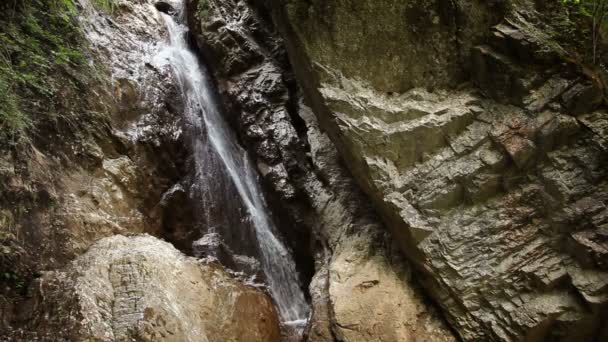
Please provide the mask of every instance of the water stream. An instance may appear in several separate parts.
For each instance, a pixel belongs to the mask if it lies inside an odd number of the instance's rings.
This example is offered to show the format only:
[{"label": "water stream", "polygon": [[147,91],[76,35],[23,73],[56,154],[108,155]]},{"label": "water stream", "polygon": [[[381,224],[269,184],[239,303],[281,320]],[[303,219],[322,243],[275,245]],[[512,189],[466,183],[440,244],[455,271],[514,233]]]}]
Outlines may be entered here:
[{"label": "water stream", "polygon": [[[254,256],[259,262],[269,289],[283,321],[289,324],[301,324],[308,318],[309,308],[299,283],[294,260],[288,249],[277,235],[277,230],[270,215],[259,183],[257,174],[250,164],[249,159],[245,151],[239,144],[222,114],[214,88],[208,72],[188,45],[187,38],[188,29],[175,20],[181,16],[172,16],[162,13],[169,33],[169,41],[155,59],[157,64],[170,65],[181,89],[186,105],[184,117],[191,133],[197,178],[195,182],[205,201],[202,210],[208,216],[212,215],[209,208],[215,208],[215,217],[219,209],[224,217],[219,219],[215,218],[218,224],[211,224],[213,217],[207,217],[208,230],[207,235],[217,234],[238,241],[237,247],[243,245],[254,251]],[[239,219],[248,224],[236,224],[233,216],[243,216]],[[235,195],[230,197],[230,188],[234,189]],[[250,231],[243,232],[248,226]]]}]

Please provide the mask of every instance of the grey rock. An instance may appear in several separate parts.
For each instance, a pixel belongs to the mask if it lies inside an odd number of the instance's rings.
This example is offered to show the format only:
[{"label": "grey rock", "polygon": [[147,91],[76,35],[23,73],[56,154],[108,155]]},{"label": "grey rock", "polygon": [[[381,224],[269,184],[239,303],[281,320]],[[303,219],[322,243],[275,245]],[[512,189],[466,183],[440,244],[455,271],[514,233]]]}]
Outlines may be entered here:
[{"label": "grey rock", "polygon": [[241,341],[244,337],[248,341],[279,341],[278,316],[270,299],[267,295],[232,278],[217,265],[205,265],[193,258],[186,257],[169,244],[147,235],[129,236],[116,236],[100,240],[87,251],[64,269],[46,273],[32,285],[32,299],[21,309],[27,320],[26,326],[9,337],[14,341],[50,340],[57,341],[203,341]]},{"label": "grey rock", "polygon": [[[603,241],[606,185],[606,157],[603,114],[588,112],[597,105],[592,88],[573,85],[577,79],[560,60],[564,50],[550,38],[532,11],[512,12],[493,28],[474,21],[482,6],[456,0],[457,8],[467,8],[465,25],[459,27],[458,43],[476,41],[472,31],[488,32],[485,45],[454,44],[435,52],[439,59],[460,47],[463,58],[473,57],[469,71],[476,88],[466,84],[456,89],[421,89],[429,83],[411,78],[414,88],[386,94],[386,88],[376,78],[397,76],[388,67],[372,76],[354,70],[340,60],[346,55],[369,61],[376,55],[325,48],[329,44],[349,46],[378,39],[370,30],[333,21],[332,32],[350,31],[343,35],[321,35],[326,25],[323,16],[305,15],[304,9],[314,10],[322,6],[314,1],[299,5],[289,1],[270,1],[274,19],[285,39],[295,73],[315,114],[357,180],[391,230],[394,239],[419,273],[422,287],[442,309],[448,321],[464,341],[558,340],[563,341],[591,340],[599,338],[606,313],[603,258],[605,245]],[[340,13],[361,14],[367,3],[348,3],[326,5]],[[395,9],[390,2],[378,1],[373,5],[378,17],[389,17]],[[404,33],[399,26],[388,27],[385,31],[407,42],[415,27]],[[447,43],[443,36],[435,35],[425,41],[426,52]],[[511,8],[524,9],[532,2],[518,1]],[[580,119],[569,115],[581,111]],[[408,66],[419,62],[410,57]]]},{"label": "grey rock", "polygon": [[[61,148],[44,149],[34,146],[32,154],[23,154],[21,162],[10,160],[15,165],[27,165],[8,177],[2,172],[3,194],[19,193],[35,195],[44,204],[33,211],[26,199],[31,195],[16,197],[9,207],[0,209],[0,241],[16,252],[17,262],[8,264],[6,269],[24,268],[20,276],[22,288],[40,272],[60,268],[84,252],[97,240],[117,234],[148,233],[168,238],[185,251],[190,245],[182,242],[192,238],[183,231],[193,231],[191,207],[179,193],[163,198],[164,194],[177,183],[187,188],[188,168],[186,159],[189,152],[184,148],[180,118],[181,98],[168,70],[157,70],[150,62],[164,36],[164,26],[153,1],[118,1],[116,11],[111,14],[98,11],[91,1],[81,0],[75,8],[85,44],[81,53],[88,58],[95,75],[82,75],[95,80],[84,96],[60,100],[77,103],[77,112],[70,114],[71,120],[83,117],[80,113],[95,113],[95,120],[67,127],[74,136],[61,136],[51,127],[42,134],[55,140]],[[22,293],[8,294],[3,291],[0,295],[0,330],[4,335],[22,323],[16,317],[24,299]],[[27,208],[28,212],[21,215],[12,214]],[[12,232],[5,241],[4,230]]]},{"label": "grey rock", "polygon": [[[199,16],[191,15],[190,25],[197,34],[197,41],[212,62],[224,101],[237,117],[236,126],[243,140],[257,160],[258,169],[269,185],[271,197],[281,199],[274,206],[295,228],[283,230],[289,241],[298,241],[294,246],[297,255],[314,259],[314,273],[309,287],[313,309],[306,335],[309,341],[398,341],[419,339],[431,341],[454,341],[453,337],[432,307],[426,305],[414,284],[407,263],[398,255],[383,227],[350,175],[341,163],[337,151],[306,104],[302,100],[285,57],[283,43],[268,21],[261,16],[256,6],[240,0],[222,1],[205,1],[205,11],[198,11]],[[228,48],[214,42],[228,31],[241,46]],[[468,114],[451,112],[437,118],[458,125],[459,118]],[[223,60],[246,61],[247,69],[240,70],[224,65]],[[408,115],[419,117],[425,113],[425,108],[412,108]],[[245,47],[254,47],[255,51],[250,53]],[[196,0],[190,8],[196,8]]]},{"label": "grey rock", "polygon": [[595,84],[587,83],[585,84],[577,83],[562,95],[561,99],[563,104],[570,113],[576,115],[589,112],[595,109],[603,100],[603,95],[602,93]]}]

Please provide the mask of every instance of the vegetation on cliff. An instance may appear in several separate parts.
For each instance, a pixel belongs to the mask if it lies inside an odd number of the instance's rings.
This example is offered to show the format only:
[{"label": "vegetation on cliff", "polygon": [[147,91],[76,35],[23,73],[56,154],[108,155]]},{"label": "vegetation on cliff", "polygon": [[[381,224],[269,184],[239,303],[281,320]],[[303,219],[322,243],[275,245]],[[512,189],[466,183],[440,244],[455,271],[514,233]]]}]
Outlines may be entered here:
[{"label": "vegetation on cliff", "polygon": [[9,0],[0,2],[0,116],[0,285],[8,285],[7,289],[24,290],[33,275],[32,268],[26,259],[20,234],[21,226],[32,226],[31,217],[39,210],[52,209],[55,200],[46,188],[52,185],[39,181],[34,174],[46,174],[49,180],[60,173],[59,169],[50,170],[49,165],[42,166],[36,149],[59,163],[64,162],[72,155],[70,144],[79,144],[93,135],[95,123],[100,121],[100,96],[89,96],[97,87],[92,82],[100,80],[99,73],[87,59],[85,38],[78,24],[78,12],[75,0]]},{"label": "vegetation on cliff", "polygon": [[549,25],[555,26],[559,31],[556,32],[556,36],[560,43],[569,48],[583,61],[594,65],[603,63],[601,51],[603,47],[608,26],[608,1],[604,0],[561,0],[553,5],[559,7],[557,14],[549,18]]},{"label": "vegetation on cliff", "polygon": [[77,11],[73,0],[11,0],[0,4],[0,9],[3,13],[0,22],[0,144],[2,148],[11,147],[30,140],[33,134],[45,134],[39,128],[43,125],[52,124],[64,120],[75,120],[77,109],[83,101],[81,95],[87,87],[86,75],[90,74],[83,51],[84,39],[77,22]]},{"label": "vegetation on cliff", "polygon": [[113,0],[92,0],[93,5],[99,10],[106,13],[111,14],[115,12],[118,6],[117,3]]}]

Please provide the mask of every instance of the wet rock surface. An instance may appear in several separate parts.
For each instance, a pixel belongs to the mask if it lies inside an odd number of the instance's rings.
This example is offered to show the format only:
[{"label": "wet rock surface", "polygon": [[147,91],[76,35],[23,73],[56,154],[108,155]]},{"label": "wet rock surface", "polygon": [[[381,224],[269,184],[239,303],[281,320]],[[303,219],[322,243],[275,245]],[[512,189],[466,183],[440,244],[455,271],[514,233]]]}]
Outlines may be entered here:
[{"label": "wet rock surface", "polygon": [[[189,22],[202,53],[212,66],[228,112],[244,143],[256,158],[258,169],[268,186],[281,227],[296,252],[304,281],[311,278],[310,290],[313,312],[306,335],[308,341],[401,341],[406,340],[453,341],[454,337],[432,308],[427,305],[420,292],[413,284],[408,266],[396,250],[371,207],[346,169],[332,143],[322,131],[310,109],[302,102],[299,90],[293,79],[283,45],[260,4],[237,1],[191,1]],[[314,259],[314,273],[309,264]]]},{"label": "wet rock surface", "polygon": [[[181,243],[192,239],[193,214],[190,201],[182,196],[164,194],[178,184],[188,185],[187,150],[183,147],[180,118],[182,105],[176,87],[171,81],[169,70],[155,70],[148,62],[164,35],[162,22],[152,2],[122,2],[112,14],[98,10],[91,2],[84,0],[78,3],[79,23],[89,47],[83,52],[95,66],[100,82],[94,90],[96,108],[87,108],[84,100],[81,111],[99,111],[99,121],[82,123],[92,134],[73,128],[72,134],[79,138],[73,139],[52,130],[41,132],[53,142],[50,148],[32,143],[30,155],[25,154],[14,160],[2,160],[7,166],[2,174],[3,200],[8,200],[8,205],[0,210],[0,239],[3,247],[8,246],[2,257],[2,267],[20,277],[1,284],[8,290],[0,295],[0,330],[10,331],[29,283],[42,272],[60,267],[82,253],[98,239],[117,234],[146,232],[169,239],[186,251],[190,243]],[[24,196],[38,199],[34,202],[24,200]],[[20,293],[9,289],[16,286]]]},{"label": "wet rock surface", "polygon": [[[188,0],[188,22],[203,59],[212,68],[229,120],[252,155],[268,190],[269,201],[288,245],[294,250],[302,284],[308,285],[313,311],[304,335],[308,341],[456,341],[453,331],[466,341],[602,341],[608,338],[608,210],[607,160],[608,122],[601,79],[571,59],[551,35],[553,28],[544,19],[540,1],[404,1]],[[89,46],[86,54],[104,79],[96,90],[95,108],[81,108],[102,112],[91,134],[74,129],[74,140],[51,130],[21,158],[0,156],[1,199],[0,206],[0,266],[7,271],[0,280],[0,340],[272,341],[301,339],[297,325],[280,329],[275,309],[266,295],[231,278],[217,265],[204,265],[151,236],[107,236],[147,232],[167,239],[180,251],[223,260],[230,269],[259,274],[260,264],[212,234],[201,237],[200,213],[205,201],[196,195],[188,131],[180,118],[184,105],[170,70],[152,61],[166,33],[159,12],[174,14],[178,1],[115,1],[111,12],[100,11],[88,0],[79,0],[77,8]],[[216,183],[218,191],[230,185]]]},{"label": "wet rock surface", "polygon": [[[603,110],[595,111],[602,99],[593,83],[561,59],[563,51],[545,32],[534,12],[525,11],[531,4],[525,1],[512,5],[514,10],[499,22],[472,22],[459,28],[459,42],[476,40],[466,30],[485,25],[486,39],[461,51],[461,56],[471,56],[473,63],[467,71],[475,85],[464,84],[456,90],[414,88],[406,91],[395,87],[378,86],[376,79],[351,70],[332,58],[360,40],[376,40],[376,36],[361,27],[337,26],[330,32],[353,31],[341,40],[325,40],[317,31],[325,29],[322,16],[304,15],[324,6],[316,2],[274,1],[275,19],[286,40],[295,70],[322,128],[326,130],[359,183],[370,197],[404,252],[415,266],[423,288],[443,310],[450,324],[464,340],[477,341],[557,340],[568,341],[602,339],[606,314],[605,269],[597,258],[606,247],[602,237],[605,229],[606,151],[601,131],[607,116]],[[333,4],[343,11],[363,12],[368,4]],[[445,44],[444,38],[432,37],[425,43],[428,49]],[[338,46],[338,51],[318,47],[330,42]],[[590,117],[596,129],[588,129],[583,117]],[[387,16],[395,8],[379,2]],[[375,55],[350,55],[372,61]],[[454,50],[439,50],[439,59]],[[458,8],[466,8],[467,1],[457,1]],[[407,38],[396,29],[389,29],[390,33]],[[424,82],[414,82],[414,86],[429,86]],[[394,73],[381,73],[389,79]],[[473,19],[478,7],[471,10]],[[456,49],[467,45],[450,45]]]},{"label": "wet rock surface", "polygon": [[146,235],[134,236],[117,236],[103,239],[93,245],[88,251],[62,270],[45,273],[31,286],[32,298],[20,308],[20,318],[27,322],[24,327],[8,338],[13,341],[31,341],[35,340],[54,341],[210,341],[279,341],[279,326],[277,313],[270,298],[259,290],[246,286],[230,276],[217,265],[206,265],[193,258],[187,257],[168,243]]}]

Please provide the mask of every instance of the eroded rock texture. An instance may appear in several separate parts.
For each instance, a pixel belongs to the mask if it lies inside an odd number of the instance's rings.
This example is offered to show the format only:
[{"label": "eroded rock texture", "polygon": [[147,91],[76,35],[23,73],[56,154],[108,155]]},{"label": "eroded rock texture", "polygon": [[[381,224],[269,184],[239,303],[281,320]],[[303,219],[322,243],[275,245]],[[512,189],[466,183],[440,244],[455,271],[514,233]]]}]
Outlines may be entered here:
[{"label": "eroded rock texture", "polygon": [[[309,283],[313,314],[306,334],[309,341],[455,341],[433,306],[438,306],[455,332],[465,341],[607,341],[608,265],[607,161],[608,123],[601,80],[553,39],[555,21],[546,20],[548,1],[296,0],[189,0],[189,22],[197,44],[214,73],[230,120],[254,158],[268,189],[277,220],[297,258],[303,284]],[[45,138],[31,143],[25,157],[0,156],[0,178],[3,184],[0,206],[1,268],[12,272],[0,295],[0,338],[14,340],[173,340],[178,341],[279,340],[277,316],[266,295],[237,283],[218,268],[185,257],[169,245],[146,236],[106,238],[61,271],[38,273],[63,266],[101,238],[115,234],[147,232],[165,237],[186,252],[200,231],[195,223],[189,160],[179,115],[181,104],[170,71],[153,62],[164,28],[158,9],[171,13],[177,2],[115,0],[111,13],[102,13],[86,0],[77,3],[92,62],[98,64],[102,82],[81,111],[96,111],[95,122],[71,126],[69,140],[59,131],[42,132]],[[22,290],[34,277],[29,296],[16,292],[16,278]]]},{"label": "eroded rock texture", "polygon": [[33,286],[33,298],[21,308],[21,314],[29,321],[23,329],[14,333],[9,340],[80,341],[190,341],[194,342],[257,341],[279,341],[278,317],[273,304],[267,295],[232,278],[218,266],[204,264],[193,258],[186,257],[168,243],[146,235],[126,237],[121,235],[101,240],[63,270],[45,273]]},{"label": "eroded rock texture", "polygon": [[[454,341],[453,337],[439,317],[424,301],[419,290],[411,281],[409,267],[400,256],[376,215],[344,166],[333,144],[322,131],[310,109],[302,102],[299,90],[293,78],[282,41],[277,34],[261,3],[233,0],[227,1],[191,1],[190,6],[190,25],[195,32],[198,44],[215,73],[227,110],[244,143],[256,158],[258,169],[271,190],[271,196],[281,227],[298,256],[304,280],[312,276],[310,287],[313,314],[307,334],[310,341]],[[314,258],[314,273],[307,269],[306,258]]]},{"label": "eroded rock texture", "polygon": [[[309,103],[359,183],[372,200],[405,253],[415,265],[424,288],[442,308],[449,322],[464,340],[477,341],[557,340],[564,341],[605,339],[608,274],[604,264],[607,249],[606,230],[606,112],[595,109],[602,100],[599,86],[564,59],[564,50],[552,40],[539,12],[534,11],[534,4],[523,1],[508,3],[492,12],[485,10],[496,2],[480,4],[467,1],[438,2],[350,1],[276,1],[270,1],[281,33],[286,37],[290,58]],[[455,54],[460,65],[450,72]],[[396,63],[378,70],[374,68],[390,62]],[[395,46],[388,41],[398,41],[403,45]]]},{"label": "eroded rock texture", "polygon": [[94,112],[96,120],[80,122],[66,127],[70,134],[50,128],[38,133],[44,140],[34,140],[16,156],[0,156],[0,177],[2,184],[0,206],[0,266],[3,274],[12,274],[14,278],[0,280],[0,330],[5,332],[23,323],[15,315],[29,282],[41,272],[61,267],[84,251],[98,239],[116,234],[145,232],[167,238],[186,251],[192,233],[196,234],[191,203],[179,185],[188,183],[187,151],[181,131],[181,99],[171,78],[170,70],[157,70],[149,63],[164,38],[164,25],[153,1],[120,1],[111,14],[98,10],[89,0],[81,0],[77,5],[79,22],[87,47],[83,53],[94,66],[98,81],[94,88],[83,92],[88,99],[69,99],[80,104],[75,114]]}]

